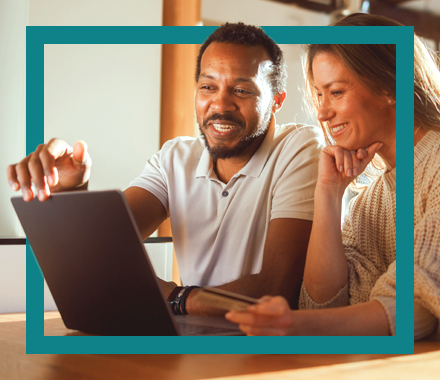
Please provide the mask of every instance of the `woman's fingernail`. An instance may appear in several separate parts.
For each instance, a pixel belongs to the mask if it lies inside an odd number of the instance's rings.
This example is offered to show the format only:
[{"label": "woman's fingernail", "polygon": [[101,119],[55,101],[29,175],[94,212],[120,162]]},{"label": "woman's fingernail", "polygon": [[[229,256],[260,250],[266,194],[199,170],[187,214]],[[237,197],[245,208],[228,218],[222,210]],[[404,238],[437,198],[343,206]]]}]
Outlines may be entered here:
[{"label": "woman's fingernail", "polygon": [[358,170],[359,169],[355,168],[353,170],[353,174],[356,178],[358,175]]},{"label": "woman's fingernail", "polygon": [[350,169],[347,170],[347,175],[348,177],[352,177],[352,170]]},{"label": "woman's fingernail", "polygon": [[343,165],[340,165],[339,170],[341,172],[343,172]]}]

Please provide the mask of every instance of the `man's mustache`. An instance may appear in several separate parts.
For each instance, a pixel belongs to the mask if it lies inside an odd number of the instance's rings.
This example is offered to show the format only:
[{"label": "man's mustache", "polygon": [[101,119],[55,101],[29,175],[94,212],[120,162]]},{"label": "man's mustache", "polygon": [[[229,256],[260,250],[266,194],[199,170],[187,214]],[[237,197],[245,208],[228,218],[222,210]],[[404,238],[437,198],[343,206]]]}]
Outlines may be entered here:
[{"label": "man's mustache", "polygon": [[212,115],[207,117],[203,122],[203,126],[206,127],[210,121],[224,121],[233,123],[237,125],[241,128],[245,127],[244,123],[233,115],[231,114],[224,114],[216,113]]}]

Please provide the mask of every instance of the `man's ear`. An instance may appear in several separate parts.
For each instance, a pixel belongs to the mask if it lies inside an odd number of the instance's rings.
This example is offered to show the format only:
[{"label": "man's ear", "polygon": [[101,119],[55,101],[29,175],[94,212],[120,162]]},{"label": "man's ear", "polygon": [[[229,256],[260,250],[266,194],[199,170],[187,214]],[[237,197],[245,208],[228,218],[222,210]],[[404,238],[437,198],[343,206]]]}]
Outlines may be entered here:
[{"label": "man's ear", "polygon": [[284,91],[279,93],[278,93],[274,96],[272,109],[272,113],[274,113],[278,112],[281,108],[285,100],[287,95],[286,91]]}]

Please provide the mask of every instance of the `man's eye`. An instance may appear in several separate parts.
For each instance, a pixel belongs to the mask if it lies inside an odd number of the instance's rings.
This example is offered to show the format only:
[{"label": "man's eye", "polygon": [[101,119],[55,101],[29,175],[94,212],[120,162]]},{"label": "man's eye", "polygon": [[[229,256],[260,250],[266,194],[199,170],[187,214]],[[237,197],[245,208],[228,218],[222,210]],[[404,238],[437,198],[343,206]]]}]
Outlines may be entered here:
[{"label": "man's eye", "polygon": [[243,89],[235,89],[235,93],[239,94],[240,95],[249,95],[252,93],[249,91],[247,91]]},{"label": "man's eye", "polygon": [[214,89],[214,87],[207,85],[201,85],[200,88],[200,90],[205,91],[213,91]]}]

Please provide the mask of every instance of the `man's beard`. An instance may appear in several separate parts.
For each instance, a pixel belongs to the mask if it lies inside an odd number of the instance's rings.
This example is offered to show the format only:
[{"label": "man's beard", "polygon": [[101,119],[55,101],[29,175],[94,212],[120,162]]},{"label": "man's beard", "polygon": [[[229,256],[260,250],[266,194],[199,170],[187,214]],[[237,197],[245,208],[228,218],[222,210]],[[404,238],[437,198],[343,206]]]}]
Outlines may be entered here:
[{"label": "man's beard", "polygon": [[[199,129],[203,137],[204,137],[205,145],[214,162],[215,162],[219,159],[227,159],[239,156],[254,142],[256,138],[266,133],[271,116],[270,107],[264,116],[262,121],[257,123],[250,134],[241,139],[235,146],[231,148],[223,146],[210,146],[207,138],[199,122]],[[210,120],[217,120],[228,121],[238,125],[238,129],[245,129],[245,125],[241,121],[236,119],[233,115],[216,113],[209,117],[203,121],[203,127],[206,129]]]}]

